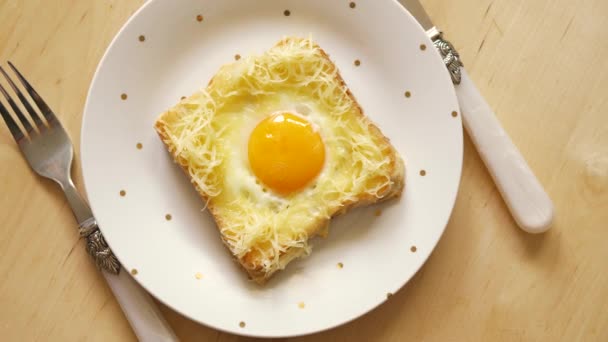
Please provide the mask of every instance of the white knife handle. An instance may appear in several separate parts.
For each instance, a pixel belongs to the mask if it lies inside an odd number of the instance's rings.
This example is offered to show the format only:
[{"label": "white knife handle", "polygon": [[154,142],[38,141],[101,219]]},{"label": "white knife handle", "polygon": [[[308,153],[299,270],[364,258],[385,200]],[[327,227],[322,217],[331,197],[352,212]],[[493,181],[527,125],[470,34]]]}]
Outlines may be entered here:
[{"label": "white knife handle", "polygon": [[517,224],[524,230],[531,233],[540,233],[547,230],[552,222],[554,213],[553,204],[521,154],[504,130],[490,107],[481,95],[464,68],[461,68],[461,84],[455,87],[462,114],[464,125],[492,177]]},{"label": "white knife handle", "polygon": [[117,276],[106,271],[102,272],[138,339],[143,342],[175,342],[179,340],[165,319],[152,299],[132,278],[123,268]]}]

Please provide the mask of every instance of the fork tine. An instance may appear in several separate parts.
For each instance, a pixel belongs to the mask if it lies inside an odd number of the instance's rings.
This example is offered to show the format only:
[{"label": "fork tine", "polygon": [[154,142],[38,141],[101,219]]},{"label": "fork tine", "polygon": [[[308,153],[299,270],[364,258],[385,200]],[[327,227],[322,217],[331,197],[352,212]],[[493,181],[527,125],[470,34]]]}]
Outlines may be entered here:
[{"label": "fork tine", "polygon": [[[41,112],[47,120],[50,125],[60,124],[55,115],[50,108],[41,97],[34,89],[18,70],[9,60],[8,63],[11,68],[15,73],[31,97],[37,105]],[[25,98],[22,99],[25,100]]]},{"label": "fork tine", "polygon": [[5,106],[0,101],[0,114],[1,114],[11,133],[16,142],[18,143],[24,138],[24,134],[9,113]]},{"label": "fork tine", "polygon": [[[39,129],[43,129],[44,124],[40,117],[37,113],[32,107],[29,102],[22,93],[2,67],[0,67],[0,71],[8,82],[11,87],[30,115],[30,116],[34,121],[35,125],[39,127]],[[12,99],[10,101],[7,93],[6,95],[6,91],[3,91],[4,96],[5,96],[19,117],[20,121],[25,125],[24,121],[27,121],[21,112],[16,105],[14,107]],[[26,128],[29,133],[30,129]]]},{"label": "fork tine", "polygon": [[[25,131],[29,133],[32,132],[33,128],[30,123],[8,93],[6,91],[2,85],[0,83],[0,91],[4,96],[7,101],[23,125],[25,129]],[[2,67],[0,67],[0,71],[6,78],[7,76]],[[13,83],[11,82],[9,81],[9,83]]]}]

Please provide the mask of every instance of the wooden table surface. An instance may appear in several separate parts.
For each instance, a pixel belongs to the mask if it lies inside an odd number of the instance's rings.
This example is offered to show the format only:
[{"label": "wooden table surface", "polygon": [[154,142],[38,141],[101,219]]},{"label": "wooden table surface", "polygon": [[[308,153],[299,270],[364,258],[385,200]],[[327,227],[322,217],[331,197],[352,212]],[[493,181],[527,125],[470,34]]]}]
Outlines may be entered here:
[{"label": "wooden table surface", "polygon": [[[418,274],[388,302],[360,319],[329,331],[288,341],[608,341],[608,19],[608,0],[424,0],[426,9],[459,51],[470,74],[552,198],[557,214],[553,229],[538,237],[521,232],[516,226],[468,137],[465,137],[464,166],[460,191],[449,225],[432,256]],[[58,188],[31,172],[5,126],[0,123],[0,339],[4,341],[129,341],[136,340],[116,301],[84,251],[70,210]],[[141,6],[143,0],[0,0],[0,62],[14,61],[54,109],[73,138],[77,151],[84,103],[95,68],[110,41],[131,14]],[[197,324],[163,307],[164,314],[183,341],[248,341],[252,339],[224,334]],[[83,185],[77,158],[74,181]]]}]

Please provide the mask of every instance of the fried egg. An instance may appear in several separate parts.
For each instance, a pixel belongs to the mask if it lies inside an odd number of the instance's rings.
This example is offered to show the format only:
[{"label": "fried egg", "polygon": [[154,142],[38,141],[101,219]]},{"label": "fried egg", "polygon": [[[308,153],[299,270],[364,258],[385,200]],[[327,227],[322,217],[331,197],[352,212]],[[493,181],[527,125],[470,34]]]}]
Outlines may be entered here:
[{"label": "fried egg", "polygon": [[270,101],[260,104],[251,104],[241,113],[234,113],[227,119],[226,128],[234,134],[227,134],[225,140],[228,145],[237,147],[230,151],[231,157],[226,160],[226,187],[235,193],[240,192],[245,196],[252,197],[259,206],[270,205],[274,207],[286,206],[289,201],[300,193],[305,193],[315,187],[315,181],[319,178],[326,166],[326,160],[331,154],[324,142],[324,135],[332,133],[327,130],[328,123],[321,110],[313,103],[283,94],[274,101]]}]

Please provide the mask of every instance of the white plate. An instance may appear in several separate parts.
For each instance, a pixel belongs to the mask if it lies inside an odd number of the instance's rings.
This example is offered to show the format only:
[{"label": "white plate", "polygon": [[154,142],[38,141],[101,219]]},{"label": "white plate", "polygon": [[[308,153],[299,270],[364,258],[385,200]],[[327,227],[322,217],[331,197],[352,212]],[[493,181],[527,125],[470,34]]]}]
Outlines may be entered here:
[{"label": "white plate", "polygon": [[[413,17],[392,0],[357,0],[354,9],[345,1],[154,0],[147,3],[130,19],[112,42],[99,66],[91,86],[84,115],[81,150],[85,183],[91,205],[109,244],[127,270],[138,270],[135,279],[157,298],[182,314],[205,325],[237,334],[272,337],[301,335],[334,327],[360,316],[387,300],[387,294],[397,292],[424,263],[441,236],[452,210],[459,183],[462,160],[462,129],[459,115],[451,115],[459,109],[450,78],[432,44]],[[153,123],[157,115],[208,82],[220,65],[232,61],[236,54],[261,53],[285,35],[310,35],[329,53],[364,110],[392,141],[406,162],[406,189],[402,199],[379,206],[356,210],[334,221],[328,239],[315,240],[312,256],[291,264],[264,287],[251,284],[221,243],[213,222],[188,180],[172,161],[153,129]]]}]

